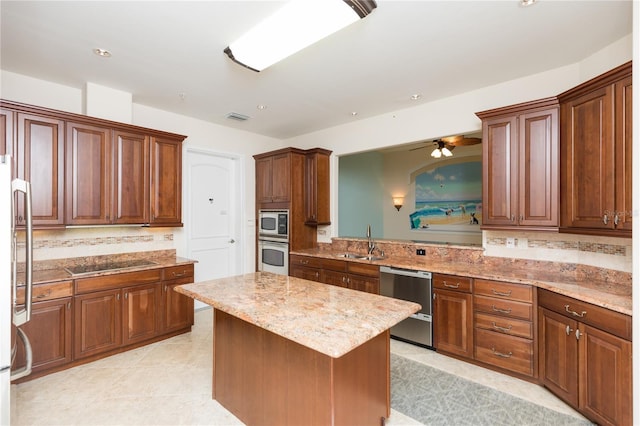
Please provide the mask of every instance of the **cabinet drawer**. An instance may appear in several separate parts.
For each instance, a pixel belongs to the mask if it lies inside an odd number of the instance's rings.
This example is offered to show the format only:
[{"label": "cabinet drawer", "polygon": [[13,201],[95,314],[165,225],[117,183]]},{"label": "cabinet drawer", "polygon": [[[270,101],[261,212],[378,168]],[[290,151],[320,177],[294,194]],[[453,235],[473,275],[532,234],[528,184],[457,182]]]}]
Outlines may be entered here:
[{"label": "cabinet drawer", "polygon": [[573,319],[593,326],[627,340],[631,340],[632,332],[631,316],[630,316],[568,297],[554,292],[538,288],[538,305]]},{"label": "cabinet drawer", "polygon": [[310,256],[290,255],[290,266],[296,265],[315,268],[322,268],[322,262],[321,258]]},{"label": "cabinet drawer", "polygon": [[496,316],[483,313],[475,313],[475,326],[478,328],[526,338],[533,339],[533,329],[532,322],[515,319],[513,318]]},{"label": "cabinet drawer", "polygon": [[[72,296],[73,294],[73,281],[70,280],[66,281],[38,284],[34,285],[32,291],[32,302],[50,300]],[[24,287],[18,287],[17,292],[17,300],[19,304],[24,303],[25,289]]]},{"label": "cabinet drawer", "polygon": [[122,287],[139,284],[142,284],[161,281],[162,269],[154,269],[134,272],[116,274],[104,276],[88,278],[84,278],[75,280],[76,294],[86,293],[96,291]]},{"label": "cabinet drawer", "polygon": [[321,258],[321,264],[323,269],[341,272],[346,272],[347,268],[347,262],[342,260],[332,259],[327,259],[323,258],[322,260]]},{"label": "cabinet drawer", "polygon": [[347,268],[349,273],[377,278],[379,277],[379,266],[364,263],[356,262],[347,262]]},{"label": "cabinet drawer", "polygon": [[475,359],[479,361],[512,371],[530,376],[534,375],[533,362],[534,358],[533,349],[533,344],[531,340],[476,328],[475,331]]},{"label": "cabinet drawer", "polygon": [[483,296],[474,295],[474,310],[477,312],[482,312],[494,315],[504,316],[522,319],[531,321],[533,317],[533,312],[532,305],[528,303],[519,302]]},{"label": "cabinet drawer", "polygon": [[506,298],[513,300],[532,303],[533,299],[533,290],[531,286],[495,281],[476,279],[475,282],[474,293],[478,295],[501,298]]},{"label": "cabinet drawer", "polygon": [[452,275],[434,274],[433,277],[432,284],[433,288],[437,288],[447,290],[452,290],[464,292],[472,292],[472,278],[456,276]]},{"label": "cabinet drawer", "polygon": [[163,273],[163,280],[187,279],[191,280],[187,282],[193,282],[194,272],[194,264],[187,264],[185,265],[176,266],[164,268]]}]

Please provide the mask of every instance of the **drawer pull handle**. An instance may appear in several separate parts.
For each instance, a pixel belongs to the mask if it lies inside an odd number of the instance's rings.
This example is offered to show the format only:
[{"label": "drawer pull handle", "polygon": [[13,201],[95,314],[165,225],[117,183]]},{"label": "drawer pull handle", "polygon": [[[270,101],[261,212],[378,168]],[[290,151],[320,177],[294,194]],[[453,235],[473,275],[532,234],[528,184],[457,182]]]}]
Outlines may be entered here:
[{"label": "drawer pull handle", "polygon": [[444,287],[456,289],[460,287],[460,283],[459,282],[454,285],[449,284],[445,281],[443,281],[443,285]]},{"label": "drawer pull handle", "polygon": [[178,273],[174,272],[172,273],[174,277],[179,278],[179,277],[183,277],[187,275],[187,271],[182,271],[184,272]]},{"label": "drawer pull handle", "polygon": [[577,317],[583,318],[587,313],[586,311],[583,311],[580,313],[577,312],[569,309],[569,306],[571,305],[565,305],[565,311]]},{"label": "drawer pull handle", "polygon": [[507,354],[502,353],[495,350],[495,348],[492,348],[492,350],[493,354],[499,357],[506,358],[510,358],[513,354],[511,351]]},{"label": "drawer pull handle", "polygon": [[47,291],[35,297],[39,299],[45,298],[51,295],[52,291],[53,290],[49,289]]},{"label": "drawer pull handle", "polygon": [[512,290],[507,291],[509,292],[501,292],[497,291],[494,289],[492,289],[493,294],[496,295],[500,296],[509,297],[511,295],[512,291]]},{"label": "drawer pull handle", "polygon": [[507,314],[509,314],[511,313],[511,309],[504,309],[498,308],[494,305],[492,305],[492,310],[496,312]]},{"label": "drawer pull handle", "polygon": [[492,321],[492,325],[494,329],[504,332],[508,332],[512,329],[512,325],[510,325],[507,327],[502,327],[495,324],[497,323],[493,322]]}]

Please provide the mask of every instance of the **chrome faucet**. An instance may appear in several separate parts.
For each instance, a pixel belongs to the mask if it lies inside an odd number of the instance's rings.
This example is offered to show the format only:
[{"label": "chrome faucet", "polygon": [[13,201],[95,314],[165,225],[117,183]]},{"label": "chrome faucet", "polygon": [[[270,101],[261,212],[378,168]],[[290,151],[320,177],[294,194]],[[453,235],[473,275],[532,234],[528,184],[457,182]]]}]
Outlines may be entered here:
[{"label": "chrome faucet", "polygon": [[368,255],[372,255],[376,247],[374,242],[371,236],[371,226],[370,223],[367,227],[366,238],[367,236],[368,246]]}]

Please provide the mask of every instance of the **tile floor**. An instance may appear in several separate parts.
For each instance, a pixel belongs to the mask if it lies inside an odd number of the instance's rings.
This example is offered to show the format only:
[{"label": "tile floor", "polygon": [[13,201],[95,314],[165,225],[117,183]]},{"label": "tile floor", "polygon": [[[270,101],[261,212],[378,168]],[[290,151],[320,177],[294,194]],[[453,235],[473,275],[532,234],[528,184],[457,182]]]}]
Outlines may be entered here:
[{"label": "tile floor", "polygon": [[[212,336],[212,317],[210,308],[196,312],[193,332],[77,367],[11,387],[11,425],[243,425],[240,421],[211,398]],[[392,352],[532,401],[558,411],[580,417],[577,413],[543,388],[511,377],[456,360],[416,346],[392,340],[391,348]],[[393,410],[387,426],[416,425],[422,424]]]}]

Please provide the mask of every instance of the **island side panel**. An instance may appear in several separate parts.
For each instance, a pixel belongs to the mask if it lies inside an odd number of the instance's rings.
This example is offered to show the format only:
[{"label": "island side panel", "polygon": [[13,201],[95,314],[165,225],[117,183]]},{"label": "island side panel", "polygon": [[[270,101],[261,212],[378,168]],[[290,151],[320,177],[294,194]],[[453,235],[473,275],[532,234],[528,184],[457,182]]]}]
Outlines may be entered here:
[{"label": "island side panel", "polygon": [[213,397],[247,425],[342,425],[363,424],[380,425],[382,416],[389,417],[389,334],[385,332],[341,358],[335,359],[298,344],[218,310],[215,310],[214,331],[214,362]]},{"label": "island side panel", "polygon": [[343,356],[334,360],[334,379],[336,424],[345,425],[368,424],[381,424],[381,417],[389,418],[390,412],[390,356],[389,329]]}]

